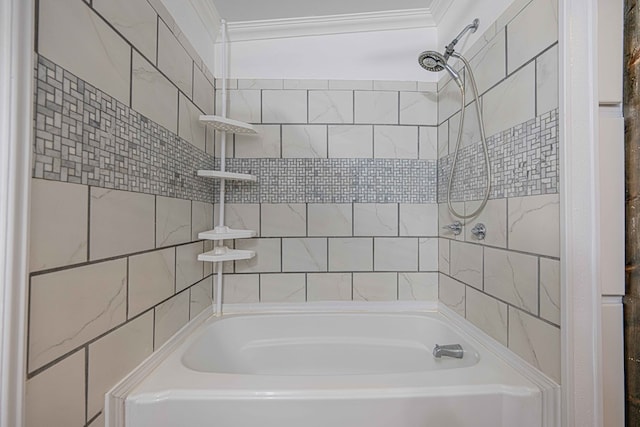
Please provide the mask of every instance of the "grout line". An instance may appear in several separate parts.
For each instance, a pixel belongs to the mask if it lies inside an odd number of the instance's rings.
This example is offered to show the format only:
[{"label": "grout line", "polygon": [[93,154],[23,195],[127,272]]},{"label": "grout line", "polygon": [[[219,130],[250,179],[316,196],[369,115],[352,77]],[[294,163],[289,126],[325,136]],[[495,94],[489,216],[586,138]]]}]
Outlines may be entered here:
[{"label": "grout line", "polygon": [[33,22],[34,28],[34,52],[39,54],[39,38],[40,32],[39,33],[40,16],[40,0],[34,0],[34,24]]},{"label": "grout line", "polygon": [[85,387],[84,394],[84,402],[85,422],[89,423],[88,416],[89,418],[88,408],[89,390],[88,392],[89,384],[89,347],[87,344],[84,348],[84,357],[85,379],[84,383]]}]

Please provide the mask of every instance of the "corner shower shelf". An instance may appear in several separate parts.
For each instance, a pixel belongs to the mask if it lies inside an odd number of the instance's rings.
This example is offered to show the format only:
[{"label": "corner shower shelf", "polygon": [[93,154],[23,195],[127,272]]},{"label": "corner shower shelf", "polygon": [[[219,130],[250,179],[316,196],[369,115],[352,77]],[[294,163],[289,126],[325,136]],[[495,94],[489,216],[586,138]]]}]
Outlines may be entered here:
[{"label": "corner shower shelf", "polygon": [[206,240],[221,240],[236,239],[251,238],[256,236],[256,231],[250,230],[231,229],[231,228],[224,226],[217,226],[212,230],[199,233],[198,238]]},{"label": "corner shower shelf", "polygon": [[212,115],[201,115],[199,120],[204,123],[211,126],[216,130],[230,133],[241,134],[255,134],[257,133],[253,126],[250,124],[235,120],[220,116]]},{"label": "corner shower shelf", "polygon": [[217,246],[214,250],[207,252],[198,255],[198,261],[215,262],[219,262],[250,259],[255,256],[255,251],[245,250],[230,249],[225,246]]},{"label": "corner shower shelf", "polygon": [[257,177],[254,175],[238,173],[226,172],[211,170],[198,170],[197,175],[201,177],[207,177],[214,178],[235,180],[242,181],[256,181]]}]

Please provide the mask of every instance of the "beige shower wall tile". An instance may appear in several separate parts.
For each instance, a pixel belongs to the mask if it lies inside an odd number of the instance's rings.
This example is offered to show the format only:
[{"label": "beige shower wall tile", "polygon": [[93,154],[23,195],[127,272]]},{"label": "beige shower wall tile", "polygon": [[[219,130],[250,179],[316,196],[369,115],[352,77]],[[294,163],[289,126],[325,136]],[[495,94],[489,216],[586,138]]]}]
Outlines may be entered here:
[{"label": "beige shower wall tile", "polygon": [[438,273],[398,273],[398,300],[415,301],[432,301],[436,302],[438,299]]},{"label": "beige shower wall tile", "polygon": [[197,284],[190,288],[190,319],[192,319],[203,311],[209,309],[210,311],[214,299],[213,294],[213,281],[215,276],[209,276]]},{"label": "beige shower wall tile", "polygon": [[508,203],[508,234],[509,248],[531,253],[559,257],[560,253],[560,203],[558,194],[551,194],[547,195],[532,196],[517,198],[509,198]]},{"label": "beige shower wall tile", "polygon": [[422,238],[418,239],[419,263],[419,271],[438,271],[439,255],[438,242],[439,238]]},{"label": "beige shower wall tile", "polygon": [[264,274],[260,275],[260,302],[304,302],[306,299],[306,281],[305,274],[301,273],[291,273],[287,274]]},{"label": "beige shower wall tile", "polygon": [[176,293],[202,280],[204,276],[204,263],[197,260],[198,255],[204,252],[204,246],[202,241],[190,244],[176,247]]},{"label": "beige shower wall tile", "polygon": [[265,237],[305,236],[307,223],[306,219],[306,204],[302,203],[294,204],[281,203],[275,204],[263,203],[261,206],[261,235]]},{"label": "beige shower wall tile", "polygon": [[400,204],[400,236],[414,236],[419,237],[434,236],[438,236],[438,205],[435,203],[430,203],[426,204]]},{"label": "beige shower wall tile", "polygon": [[180,93],[179,96],[179,110],[178,135],[189,142],[202,151],[206,151],[206,131],[205,124],[199,121],[199,119],[202,113],[195,104],[192,103],[184,94]]},{"label": "beige shower wall tile", "polygon": [[329,253],[328,266],[330,271],[369,271],[373,270],[373,238],[330,238],[328,241],[328,249]]},{"label": "beige shower wall tile", "polygon": [[212,84],[198,66],[194,66],[193,85],[193,102],[206,114],[210,115],[214,114],[214,105],[215,103],[214,88]]},{"label": "beige shower wall tile", "polygon": [[[261,90],[246,90],[228,90],[228,103],[227,116],[232,117],[236,120],[243,121],[249,123],[261,123]],[[216,114],[222,115],[222,90],[216,91]]]},{"label": "beige shower wall tile", "polygon": [[151,195],[91,187],[90,233],[90,259],[94,260],[146,250],[154,248],[155,232],[154,228],[155,216],[155,197]]},{"label": "beige shower wall tile", "polygon": [[157,29],[157,14],[147,0],[94,0],[93,5],[94,9],[104,17],[109,23],[150,60],[154,62],[156,57]]},{"label": "beige shower wall tile", "polygon": [[158,34],[158,68],[163,71],[177,87],[190,96],[192,92],[192,85],[193,63],[192,59],[171,31],[163,21],[159,19]]},{"label": "beige shower wall tile", "polygon": [[409,125],[437,126],[437,104],[438,98],[436,92],[400,92],[400,124]]},{"label": "beige shower wall tile", "polygon": [[350,236],[352,233],[353,220],[352,222],[352,204],[349,203],[345,204],[308,204],[308,236]]},{"label": "beige shower wall tile", "polygon": [[394,203],[384,204],[362,203],[354,204],[354,236],[398,236],[398,205]]},{"label": "beige shower wall tile", "polygon": [[536,257],[509,251],[499,250],[485,247],[484,274],[485,291],[494,296],[515,306],[534,314],[538,314],[538,261]]},{"label": "beige shower wall tile", "polygon": [[327,271],[327,238],[286,238],[282,240],[282,272],[310,272]]},{"label": "beige shower wall tile", "polygon": [[309,91],[309,123],[353,123],[353,91],[333,91]]},{"label": "beige shower wall tile", "polygon": [[88,186],[37,179],[32,179],[31,192],[30,227],[30,271],[35,271],[74,264],[87,261],[88,227]]},{"label": "beige shower wall tile", "polygon": [[38,53],[117,99],[124,104],[129,105],[130,69],[131,47],[89,7],[84,2],[73,0],[43,0],[39,2],[38,41]]},{"label": "beige shower wall tile", "polygon": [[383,126],[374,126],[374,158],[407,159],[418,159],[418,126]]},{"label": "beige shower wall tile", "polygon": [[483,246],[454,241],[450,241],[450,273],[452,277],[459,281],[482,290],[483,284]]},{"label": "beige shower wall tile", "polygon": [[507,25],[507,35],[508,41],[507,46],[508,64],[509,72],[512,72],[531,59],[546,48],[554,43],[558,40],[558,0],[534,0]]},{"label": "beige shower wall tile", "polygon": [[192,227],[191,238],[192,241],[198,240],[198,233],[211,230],[214,228],[213,216],[214,218],[213,208],[214,208],[213,204],[196,201],[192,201],[191,222]]},{"label": "beige shower wall tile", "polygon": [[438,156],[438,128],[435,126],[421,126],[419,129],[419,159],[437,160]]},{"label": "beige shower wall tile", "polygon": [[134,50],[133,57],[132,73],[133,79],[131,90],[131,105],[133,109],[159,124],[174,133],[177,133],[178,91],[174,85],[149,62],[136,52]]},{"label": "beige shower wall tile", "polygon": [[29,331],[29,372],[35,370],[125,321],[126,309],[127,259],[120,259],[37,276],[31,279]]},{"label": "beige shower wall tile", "polygon": [[173,247],[167,249],[150,252],[130,257],[129,264],[128,317],[131,318],[148,309],[174,294],[175,290],[175,272],[176,260],[175,255],[176,251]]},{"label": "beige shower wall tile", "polygon": [[103,409],[104,403],[104,394],[148,356],[153,352],[153,314],[151,311],[117,329],[93,343],[89,346],[88,369],[88,418],[90,419]]},{"label": "beige shower wall tile", "polygon": [[370,124],[399,124],[398,109],[399,96],[398,92],[376,91],[355,91],[355,123]]},{"label": "beige shower wall tile", "polygon": [[[485,206],[476,217],[467,219],[468,226],[465,229],[465,237],[466,241],[501,247],[505,248],[507,244],[507,199],[495,199],[493,200],[488,200]],[[484,240],[480,240],[471,232],[474,226],[481,223],[485,225],[486,231]],[[465,202],[465,210],[467,216],[473,213],[480,205],[481,201],[472,201],[470,202]]]},{"label": "beige shower wall tile", "polygon": [[155,307],[154,346],[155,351],[161,346],[189,321],[190,299],[190,291],[185,291]]},{"label": "beige shower wall tile", "polygon": [[259,302],[259,295],[260,291],[259,278],[259,274],[230,274],[224,276],[223,283],[223,304],[246,303],[255,303]]},{"label": "beige shower wall tile", "polygon": [[353,299],[361,301],[393,301],[397,300],[398,284],[397,273],[353,273]]},{"label": "beige shower wall tile", "polygon": [[374,271],[418,271],[418,238],[374,238]]},{"label": "beige shower wall tile", "polygon": [[239,134],[235,136],[235,158],[279,158],[281,153],[281,127],[278,125],[254,125],[257,134],[245,135]]},{"label": "beige shower wall tile", "polygon": [[369,125],[328,125],[328,158],[373,158],[373,127]]},{"label": "beige shower wall tile", "polygon": [[188,200],[157,196],[156,201],[156,247],[162,247],[189,242],[191,237],[191,202]]},{"label": "beige shower wall tile", "polygon": [[262,119],[264,123],[297,123],[295,124],[307,123],[307,91],[303,90],[262,90]]},{"label": "beige shower wall tile", "polygon": [[507,326],[508,322],[507,317],[507,304],[499,301],[487,295],[472,288],[467,288],[466,293],[466,318],[472,323],[505,346],[507,345]]},{"label": "beige shower wall tile", "polygon": [[[252,230],[257,232],[260,236],[260,204],[225,204],[225,225],[231,228],[236,229]],[[214,212],[215,224],[219,224],[219,209],[218,205],[214,205]]]},{"label": "beige shower wall tile", "polygon": [[457,281],[444,274],[439,274],[439,300],[454,311],[461,316],[465,317],[465,309],[466,287],[463,283]]},{"label": "beige shower wall tile", "polygon": [[282,158],[327,158],[327,125],[282,125]]},{"label": "beige shower wall tile", "polygon": [[561,347],[561,342],[560,329],[512,307],[509,307],[509,348],[525,360],[549,376],[557,382],[560,383]]},{"label": "beige shower wall tile", "polygon": [[236,241],[236,248],[244,250],[252,250],[256,252],[256,256],[252,259],[239,261],[235,261],[236,272],[241,273],[254,273],[277,272],[281,272],[281,239],[277,238],[261,238],[257,239],[244,239]]},{"label": "beige shower wall tile", "polygon": [[85,419],[85,351],[82,349],[34,377],[26,381],[25,410],[25,427],[66,426],[83,426]]},{"label": "beige shower wall tile", "polygon": [[307,276],[307,301],[348,301],[352,299],[352,273],[309,273]]}]

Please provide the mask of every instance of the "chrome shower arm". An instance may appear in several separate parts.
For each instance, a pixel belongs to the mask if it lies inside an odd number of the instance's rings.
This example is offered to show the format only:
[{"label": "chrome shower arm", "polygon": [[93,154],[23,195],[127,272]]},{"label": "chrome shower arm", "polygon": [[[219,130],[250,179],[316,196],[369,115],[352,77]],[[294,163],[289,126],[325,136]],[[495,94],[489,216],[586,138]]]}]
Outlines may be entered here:
[{"label": "chrome shower arm", "polygon": [[445,47],[445,57],[447,58],[453,54],[455,45],[457,44],[463,35],[469,31],[475,32],[479,25],[479,20],[477,17],[472,23],[468,25],[452,40],[450,44]]}]

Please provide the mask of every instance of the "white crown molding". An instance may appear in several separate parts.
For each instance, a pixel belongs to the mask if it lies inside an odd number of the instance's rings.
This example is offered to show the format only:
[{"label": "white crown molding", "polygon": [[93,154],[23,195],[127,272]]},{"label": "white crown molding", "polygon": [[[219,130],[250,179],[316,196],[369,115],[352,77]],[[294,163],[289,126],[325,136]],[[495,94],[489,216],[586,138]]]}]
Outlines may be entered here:
[{"label": "white crown molding", "polygon": [[440,23],[443,17],[451,5],[453,4],[454,0],[433,0],[430,7],[431,16],[432,15],[436,25]]},{"label": "white crown molding", "polygon": [[192,7],[196,12],[208,33],[213,43],[217,41],[221,24],[221,17],[212,0],[188,0]]},{"label": "white crown molding", "polygon": [[[280,38],[299,37],[362,32],[395,30],[417,28],[434,27],[436,22],[429,8],[413,9],[324,16],[236,22],[228,22],[229,38],[231,42]],[[438,4],[447,2],[450,0],[435,0]]]}]

